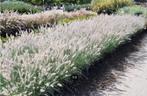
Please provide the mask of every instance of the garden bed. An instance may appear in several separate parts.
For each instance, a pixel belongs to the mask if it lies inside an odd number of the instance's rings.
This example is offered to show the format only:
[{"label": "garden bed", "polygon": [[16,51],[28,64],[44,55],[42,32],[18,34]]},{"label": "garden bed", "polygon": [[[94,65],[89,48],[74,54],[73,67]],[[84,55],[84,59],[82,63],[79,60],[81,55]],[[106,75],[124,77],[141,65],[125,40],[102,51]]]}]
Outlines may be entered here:
[{"label": "garden bed", "polygon": [[86,20],[74,22],[67,25],[61,26],[63,25],[58,25],[54,28],[40,28],[38,34],[34,34],[34,31],[27,35],[27,32],[23,34],[19,37],[14,39],[15,38],[9,38],[9,40],[3,44],[0,44],[0,51],[1,49],[0,56],[1,56],[0,61],[1,72],[2,76],[0,77],[6,78],[0,84],[3,84],[3,89],[2,87],[1,93],[8,95],[13,95],[18,96],[22,95],[33,96],[46,95],[44,94],[54,95],[54,92],[59,91],[60,88],[64,86],[64,81],[69,81],[71,76],[74,74],[81,74],[82,70],[91,66],[91,62],[93,62],[96,60],[100,60],[106,54],[111,52],[121,44],[129,40],[131,36],[137,32],[145,27],[145,20],[143,17],[129,16],[130,15],[122,16],[115,16],[102,15]]}]

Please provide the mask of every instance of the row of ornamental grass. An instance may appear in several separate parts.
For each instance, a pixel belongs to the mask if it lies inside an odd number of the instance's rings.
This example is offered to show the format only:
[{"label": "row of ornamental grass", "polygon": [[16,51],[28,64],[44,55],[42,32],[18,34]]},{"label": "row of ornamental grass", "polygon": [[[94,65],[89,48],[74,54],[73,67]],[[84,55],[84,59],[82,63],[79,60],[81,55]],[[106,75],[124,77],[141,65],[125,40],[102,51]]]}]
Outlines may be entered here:
[{"label": "row of ornamental grass", "polygon": [[24,30],[35,29],[43,25],[46,26],[51,26],[55,25],[60,22],[63,21],[62,23],[64,23],[64,19],[68,20],[72,20],[80,18],[82,19],[82,16],[84,20],[87,17],[95,16],[96,14],[94,12],[82,10],[71,12],[64,12],[60,10],[53,10],[51,11],[47,11],[39,13],[31,14],[19,14],[15,12],[9,12],[9,11],[4,13],[0,13],[0,34],[2,37],[6,37],[8,34],[8,36],[11,35],[15,35],[19,34],[19,30]]},{"label": "row of ornamental grass", "polygon": [[0,42],[0,71],[1,73],[0,78],[0,82],[1,86],[0,91],[1,94],[11,96],[27,96],[54,95],[55,92],[60,92],[59,88],[64,86],[63,81],[69,81],[71,76],[74,74],[81,74],[82,70],[90,66],[94,60],[98,60],[103,57],[104,54],[112,51],[119,45],[130,39],[130,36],[134,34],[139,30],[143,29],[145,26],[145,19],[142,17],[133,16],[127,15],[123,16],[113,15],[110,16],[106,15],[101,15],[96,17],[81,21],[76,21],[68,24],[62,25],[58,25],[52,28],[45,27],[41,27],[38,34],[25,32],[22,31],[23,34],[19,37],[15,38],[11,37],[8,41],[4,43]]}]

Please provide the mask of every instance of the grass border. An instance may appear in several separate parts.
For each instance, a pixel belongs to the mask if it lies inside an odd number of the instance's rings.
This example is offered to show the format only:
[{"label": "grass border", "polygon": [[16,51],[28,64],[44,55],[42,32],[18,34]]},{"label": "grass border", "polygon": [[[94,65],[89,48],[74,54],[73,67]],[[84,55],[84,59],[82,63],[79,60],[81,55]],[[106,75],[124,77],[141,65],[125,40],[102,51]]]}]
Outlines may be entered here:
[{"label": "grass border", "polygon": [[[145,35],[146,33],[147,35],[147,29],[143,29],[136,32],[136,33],[130,36],[130,40],[126,40],[126,41],[119,45],[117,45],[119,46],[111,51],[111,52],[104,54],[102,58],[91,63],[89,67],[90,68],[86,68],[83,70],[81,75],[77,74],[72,75],[70,79],[70,82],[65,81],[63,85],[64,85],[63,88],[62,87],[60,92],[62,93],[56,92],[56,95],[54,96],[68,96],[70,93],[70,95],[75,93],[73,92],[76,92],[76,89],[82,89],[80,87],[85,85],[80,85],[84,83],[82,82],[86,80],[84,79],[89,80],[91,78],[90,74],[95,73],[95,71],[101,72],[102,70],[101,68],[106,68],[103,70],[105,70],[109,69],[106,67],[110,67],[108,65],[104,65],[102,64],[103,62],[108,60],[116,54],[121,53],[120,50],[121,50],[128,47],[133,44],[140,41]],[[80,92],[79,90],[77,91]],[[126,54],[128,54],[127,52]]]}]

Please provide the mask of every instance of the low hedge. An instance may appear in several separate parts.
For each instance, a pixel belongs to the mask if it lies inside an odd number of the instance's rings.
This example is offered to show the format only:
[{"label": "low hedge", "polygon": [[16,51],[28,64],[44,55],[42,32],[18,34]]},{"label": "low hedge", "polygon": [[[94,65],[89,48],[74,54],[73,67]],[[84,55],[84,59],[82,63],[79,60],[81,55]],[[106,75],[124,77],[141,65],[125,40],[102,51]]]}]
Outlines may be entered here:
[{"label": "low hedge", "polygon": [[19,13],[32,13],[41,12],[42,9],[40,7],[36,7],[30,4],[22,2],[23,1],[5,1],[1,3],[0,4],[1,8],[0,9],[1,12],[3,12],[7,10],[8,11],[12,10],[13,11],[17,11]]}]

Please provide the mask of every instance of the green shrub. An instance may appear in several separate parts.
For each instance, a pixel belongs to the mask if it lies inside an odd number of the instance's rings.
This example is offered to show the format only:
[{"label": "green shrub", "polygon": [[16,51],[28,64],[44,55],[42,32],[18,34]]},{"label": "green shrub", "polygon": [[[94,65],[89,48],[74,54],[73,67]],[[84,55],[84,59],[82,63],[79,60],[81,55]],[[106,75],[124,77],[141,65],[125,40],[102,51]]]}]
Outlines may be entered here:
[{"label": "green shrub", "polygon": [[103,12],[107,13],[111,13],[115,11],[119,8],[124,6],[131,5],[132,4],[132,0],[92,0],[91,4],[92,8],[92,10],[97,12],[98,13],[103,13]]},{"label": "green shrub", "polygon": [[126,14],[139,15],[147,16],[147,8],[145,7],[143,7],[139,5],[134,5],[136,6],[133,6],[121,8],[116,12],[119,14]]},{"label": "green shrub", "polygon": [[64,7],[65,9],[63,10],[70,12],[68,11],[73,11],[79,9],[78,6],[73,5],[69,4],[65,4]]},{"label": "green shrub", "polygon": [[6,1],[1,3],[0,4],[1,8],[0,9],[1,12],[3,12],[7,10],[10,11],[10,10],[15,11],[17,11],[19,13],[33,13],[40,12],[42,9],[38,7],[34,7],[33,5],[26,3],[25,3],[21,1]]},{"label": "green shrub", "polygon": [[87,4],[77,5],[65,4],[64,7],[65,7],[65,11],[69,11],[80,10],[81,8],[90,9],[90,4]]}]

